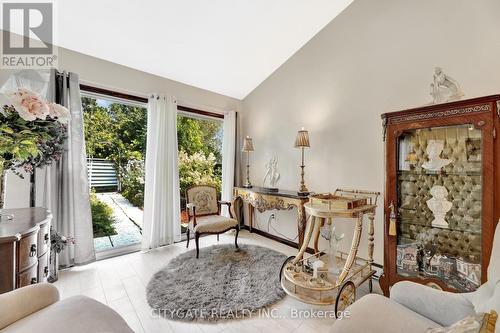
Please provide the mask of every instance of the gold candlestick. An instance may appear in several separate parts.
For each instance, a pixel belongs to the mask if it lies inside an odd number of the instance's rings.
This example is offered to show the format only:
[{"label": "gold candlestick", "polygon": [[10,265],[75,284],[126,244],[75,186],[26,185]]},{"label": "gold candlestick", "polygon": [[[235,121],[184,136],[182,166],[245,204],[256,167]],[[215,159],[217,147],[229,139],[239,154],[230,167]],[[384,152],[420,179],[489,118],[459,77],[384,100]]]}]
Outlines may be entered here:
[{"label": "gold candlestick", "polygon": [[254,150],[252,139],[248,135],[244,140],[243,149],[242,147],[242,152],[246,152],[247,154],[246,176],[246,179],[244,184],[243,187],[247,188],[251,188],[252,186],[250,179],[249,166],[250,168],[249,160],[249,156],[250,152],[253,152]]},{"label": "gold candlestick", "polygon": [[304,177],[305,175],[304,167],[305,168],[304,156],[306,154],[304,153],[304,149],[310,147],[310,143],[309,138],[308,131],[303,128],[299,131],[298,130],[297,136],[295,142],[295,147],[301,149],[301,166],[300,164],[301,171],[301,175],[300,188],[298,194],[303,195],[309,195],[309,191],[305,183]]}]

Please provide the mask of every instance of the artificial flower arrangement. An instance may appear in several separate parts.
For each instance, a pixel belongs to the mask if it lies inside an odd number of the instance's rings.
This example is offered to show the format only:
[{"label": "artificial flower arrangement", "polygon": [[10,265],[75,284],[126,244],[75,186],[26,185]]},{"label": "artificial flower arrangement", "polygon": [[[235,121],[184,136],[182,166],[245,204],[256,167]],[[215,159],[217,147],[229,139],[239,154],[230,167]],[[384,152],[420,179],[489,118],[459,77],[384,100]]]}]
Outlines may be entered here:
[{"label": "artificial flower arrangement", "polygon": [[55,160],[59,160],[64,150],[64,144],[67,137],[67,125],[70,115],[68,109],[56,103],[48,103],[36,93],[23,88],[17,91],[6,94],[12,105],[4,105],[0,113],[0,159],[5,170],[21,167],[28,173],[33,172],[35,168],[49,164]]},{"label": "artificial flower arrangement", "polygon": [[0,110],[0,209],[3,203],[4,173],[9,169],[22,178],[22,174],[16,170],[20,168],[29,173],[33,173],[37,167],[42,167],[60,159],[65,149],[65,141],[67,137],[67,124],[70,118],[70,113],[68,109],[58,104],[45,101],[38,93],[25,89],[20,89],[16,91],[5,94],[11,105],[4,105]]},{"label": "artificial flower arrangement", "polygon": [[51,251],[58,253],[62,252],[69,244],[75,244],[75,238],[61,235],[51,227]]}]

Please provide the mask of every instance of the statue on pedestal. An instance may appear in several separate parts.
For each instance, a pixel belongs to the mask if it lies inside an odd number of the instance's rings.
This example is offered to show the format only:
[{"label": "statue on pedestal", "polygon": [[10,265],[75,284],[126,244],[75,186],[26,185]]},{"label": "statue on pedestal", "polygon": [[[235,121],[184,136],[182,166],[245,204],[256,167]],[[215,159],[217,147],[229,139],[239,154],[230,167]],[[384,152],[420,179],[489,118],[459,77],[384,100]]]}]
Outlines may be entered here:
[{"label": "statue on pedestal", "polygon": [[432,212],[434,216],[434,220],[432,222],[432,227],[449,228],[448,222],[445,219],[446,214],[452,207],[452,202],[447,201],[448,191],[444,186],[436,185],[431,188],[430,193],[433,197],[426,202],[428,207]]}]

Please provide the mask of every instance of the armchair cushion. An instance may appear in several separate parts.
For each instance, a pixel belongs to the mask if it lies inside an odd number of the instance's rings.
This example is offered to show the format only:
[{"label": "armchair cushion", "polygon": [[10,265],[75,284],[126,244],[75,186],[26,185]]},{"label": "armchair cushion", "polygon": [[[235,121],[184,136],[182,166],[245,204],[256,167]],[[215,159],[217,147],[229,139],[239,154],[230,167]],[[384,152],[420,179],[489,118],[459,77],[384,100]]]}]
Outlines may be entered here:
[{"label": "armchair cushion", "polygon": [[411,310],[425,317],[430,319],[443,326],[449,326],[470,315],[476,315],[474,306],[463,294],[459,294],[437,290],[427,286],[408,281],[402,281],[394,284],[390,291],[390,295],[391,299]]},{"label": "armchair cushion", "polygon": [[107,332],[134,333],[124,320],[114,310],[103,304],[90,298],[83,296],[73,296],[46,307],[14,323],[0,331],[3,333],[24,333],[28,332],[53,333],[63,333],[70,332],[74,333]]},{"label": "armchair cushion", "polygon": [[196,225],[197,226],[193,227],[193,223],[194,222],[190,221],[189,226],[190,230],[200,233],[218,233],[223,232],[238,225],[238,221],[234,219],[223,216],[217,215],[208,215],[206,216],[201,216],[196,218]]},{"label": "armchair cushion", "polygon": [[47,283],[41,283],[28,286],[5,293],[0,295],[0,330],[23,318],[43,309],[59,300],[59,293],[56,287]]},{"label": "armchair cushion", "polygon": [[349,316],[334,322],[331,333],[357,332],[370,333],[398,333],[402,332],[409,333],[423,333],[429,328],[441,327],[438,324],[383,296],[375,294],[368,294],[357,301],[345,310],[349,312]]},{"label": "armchair cushion", "polygon": [[219,209],[218,205],[217,196],[217,192],[216,188],[211,186],[205,185],[198,186],[193,186],[187,190],[187,203],[192,204],[196,207],[196,215],[199,216],[200,215],[217,214]]}]

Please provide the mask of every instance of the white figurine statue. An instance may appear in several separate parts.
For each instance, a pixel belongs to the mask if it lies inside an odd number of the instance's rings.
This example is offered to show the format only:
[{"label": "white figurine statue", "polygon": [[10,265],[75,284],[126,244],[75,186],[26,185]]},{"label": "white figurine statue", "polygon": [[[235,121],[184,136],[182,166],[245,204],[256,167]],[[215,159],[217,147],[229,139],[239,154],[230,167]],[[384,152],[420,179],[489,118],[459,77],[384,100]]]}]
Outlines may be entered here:
[{"label": "white figurine statue", "polygon": [[441,153],[444,148],[444,140],[429,140],[426,150],[427,155],[429,160],[423,163],[422,166],[425,169],[429,171],[440,171],[442,167],[447,165],[453,161],[450,159],[443,159],[440,157]]},{"label": "white figurine statue", "polygon": [[434,216],[434,220],[432,222],[433,227],[445,228],[449,228],[449,226],[445,219],[446,214],[452,207],[452,202],[447,201],[448,191],[444,186],[436,185],[431,188],[430,193],[433,197],[426,202],[428,207],[432,212]]},{"label": "white figurine statue", "polygon": [[[274,156],[266,163],[266,170],[267,170],[263,180],[263,187],[272,188],[274,189],[277,188],[277,184],[280,178],[280,174],[277,169],[277,165],[278,159],[276,155],[272,155]],[[270,186],[266,186],[266,182],[268,182]]]},{"label": "white figurine statue", "polygon": [[433,82],[430,86],[430,93],[433,98],[432,104],[436,104],[454,101],[459,100],[464,94],[462,91],[458,82],[443,72],[442,68],[436,67],[434,71]]}]

